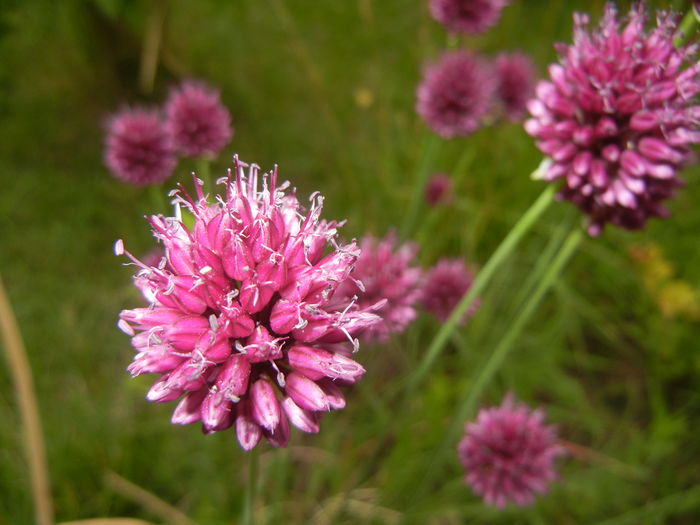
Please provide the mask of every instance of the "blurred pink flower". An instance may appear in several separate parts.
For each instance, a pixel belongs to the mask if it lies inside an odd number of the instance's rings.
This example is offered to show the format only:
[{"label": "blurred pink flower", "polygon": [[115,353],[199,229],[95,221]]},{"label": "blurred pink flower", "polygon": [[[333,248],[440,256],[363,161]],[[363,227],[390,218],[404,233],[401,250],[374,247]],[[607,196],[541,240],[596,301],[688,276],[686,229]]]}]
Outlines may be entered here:
[{"label": "blurred pink flower", "polygon": [[498,82],[498,96],[503,106],[506,116],[513,121],[518,121],[524,116],[528,101],[534,93],[535,69],[530,57],[524,53],[514,52],[510,53],[499,53],[494,62],[494,67]]},{"label": "blurred pink flower", "polygon": [[481,33],[498,23],[502,9],[508,4],[508,0],[430,0],[429,9],[433,18],[444,26],[452,33]]},{"label": "blurred pink flower", "polygon": [[478,129],[491,106],[492,97],[496,87],[496,81],[491,67],[481,58],[463,50],[444,54],[437,62],[426,68],[423,79],[417,89],[417,98],[416,111],[425,121],[430,128],[444,138],[469,135]]},{"label": "blurred pink flower", "polygon": [[162,183],[170,177],[177,163],[171,141],[157,111],[142,109],[126,109],[114,115],[108,120],[105,141],[104,162],[115,177],[130,184],[142,186]]},{"label": "blurred pink flower", "polygon": [[[473,281],[473,275],[462,259],[449,259],[445,258],[438,261],[427,273],[424,279],[422,298],[422,306],[429,312],[443,322],[447,320],[454,309],[471,286]],[[463,323],[477,311],[480,301],[476,299],[464,315],[460,322]]]},{"label": "blurred pink flower", "polygon": [[382,304],[380,308],[375,308],[375,313],[381,317],[381,321],[368,327],[359,334],[360,339],[367,342],[388,341],[390,334],[403,332],[417,316],[415,306],[421,296],[420,283],[422,273],[420,268],[415,265],[418,248],[413,242],[398,245],[395,234],[391,233],[380,239],[370,236],[363,237],[360,245],[361,254],[349,279],[345,280],[337,289],[334,300],[341,299],[343,303],[350,301],[353,296],[357,297],[357,305],[361,308],[369,308],[373,305]]},{"label": "blurred pink flower", "polygon": [[221,102],[219,92],[198,81],[185,81],[176,89],[172,91],[165,105],[166,123],[173,140],[175,146],[180,153],[188,157],[195,157],[218,154],[230,141],[233,133],[230,114],[226,107]]},{"label": "blurred pink flower", "polygon": [[619,21],[613,4],[609,3],[597,30],[589,30],[589,16],[579,13],[574,16],[574,45],[557,45],[561,61],[549,67],[550,81],[541,81],[537,87],[537,98],[528,104],[533,118],[525,123],[526,132],[538,139],[537,147],[552,160],[542,173],[546,181],[561,180],[560,197],[574,203],[589,216],[588,234],[599,235],[607,222],[628,229],[642,229],[650,217],[664,217],[669,213],[662,204],[682,183],[676,174],[689,157],[690,145],[700,142],[698,123],[700,112],[696,96],[700,90],[700,65],[696,60],[697,44],[675,48],[673,39],[678,30],[676,17],[666,12],[658,12],[656,28],[645,31],[647,16],[641,3],[634,7],[625,21]]},{"label": "blurred pink flower", "polygon": [[[134,376],[146,373],[161,374],[147,394],[147,399],[158,403],[180,399],[171,421],[180,425],[200,421],[206,433],[234,427],[240,444],[245,450],[253,449],[263,436],[275,446],[286,446],[289,436],[289,423],[306,432],[319,432],[318,420],[323,413],[346,406],[339,386],[356,383],[364,373],[363,367],[348,356],[360,346],[352,336],[381,320],[370,312],[375,305],[360,307],[351,300],[331,299],[336,288],[348,277],[361,252],[354,243],[342,245],[337,243],[336,223],[320,220],[323,197],[313,194],[309,211],[305,214],[294,193],[286,192],[287,183],[277,186],[277,170],[259,177],[257,165],[248,166],[234,159],[234,175],[229,174],[225,195],[211,202],[203,195],[202,183],[197,180],[195,200],[183,190],[175,193],[176,217],[150,216],[153,234],[164,245],[165,259],[157,266],[147,266],[125,251],[121,240],[114,246],[117,254],[126,253],[140,269],[134,281],[151,306],[121,311],[119,327],[130,336],[137,353],[128,370]],[[195,218],[190,230],[180,218],[180,205]]]},{"label": "blurred pink flower", "polygon": [[509,502],[523,507],[534,502],[534,495],[547,493],[549,484],[557,478],[554,467],[554,460],[565,453],[564,448],[557,444],[555,428],[544,424],[544,413],[541,409],[531,410],[525,405],[516,402],[512,395],[508,393],[500,406],[480,409],[475,422],[466,422],[464,435],[458,445],[458,455],[465,469],[465,481],[487,504],[502,508]]},{"label": "blurred pink flower", "polygon": [[424,197],[427,204],[432,207],[442,204],[447,204],[452,200],[453,194],[453,186],[451,178],[447,174],[441,173],[434,173],[427,181],[424,193]]}]

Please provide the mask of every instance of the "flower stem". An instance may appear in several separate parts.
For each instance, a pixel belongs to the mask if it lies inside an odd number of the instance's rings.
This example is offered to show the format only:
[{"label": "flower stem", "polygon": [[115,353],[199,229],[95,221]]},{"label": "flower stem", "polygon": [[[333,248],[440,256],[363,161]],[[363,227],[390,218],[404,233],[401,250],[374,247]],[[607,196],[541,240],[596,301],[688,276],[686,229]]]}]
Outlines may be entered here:
[{"label": "flower stem", "polygon": [[425,356],[410,379],[407,390],[410,394],[414,390],[427,374],[465,313],[487,285],[497,269],[511,253],[525,234],[553,200],[554,186],[549,185],[515,225],[477,275],[471,287],[464,295],[448,319],[442,326],[432,341],[426,352]]},{"label": "flower stem", "polygon": [[29,467],[37,525],[52,525],[54,521],[53,507],[44,442],[40,419],[30,366],[16,320],[0,276],[0,333],[6,353],[18,403],[25,439],[26,450]]},{"label": "flower stem", "polygon": [[257,491],[258,475],[258,457],[257,448],[255,448],[248,453],[248,481],[246,486],[242,521],[241,522],[242,525],[254,525],[254,505]]},{"label": "flower stem", "polygon": [[473,380],[469,382],[468,391],[459,406],[452,423],[435,454],[429,470],[425,475],[423,487],[427,490],[435,478],[449,451],[453,449],[461,431],[464,421],[472,417],[477,403],[483,392],[505,361],[515,342],[547,291],[551,288],[565,265],[580,243],[584,232],[579,228],[571,231],[550,263],[542,273],[541,277],[501,339]]}]

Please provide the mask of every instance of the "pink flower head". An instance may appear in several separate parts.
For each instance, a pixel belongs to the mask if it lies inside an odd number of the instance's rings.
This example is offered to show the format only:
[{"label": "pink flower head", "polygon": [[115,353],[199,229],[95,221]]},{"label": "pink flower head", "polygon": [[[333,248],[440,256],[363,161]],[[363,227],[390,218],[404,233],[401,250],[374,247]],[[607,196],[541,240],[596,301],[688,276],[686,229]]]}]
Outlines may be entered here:
[{"label": "pink flower head", "polygon": [[469,135],[478,129],[491,106],[492,95],[496,87],[496,82],[492,70],[484,60],[468,52],[457,51],[444,54],[437,62],[426,69],[423,79],[417,89],[417,98],[416,111],[425,121],[430,128],[444,138]]},{"label": "pink flower head", "polygon": [[[473,275],[462,259],[441,259],[428,272],[424,280],[422,298],[422,306],[441,321],[446,321],[454,309],[471,286],[473,281]],[[479,300],[473,302],[461,320],[462,324],[477,311]]]},{"label": "pink flower head", "polygon": [[519,121],[525,114],[527,103],[534,91],[535,69],[531,59],[528,55],[518,52],[511,53],[501,53],[495,58],[494,67],[498,82],[498,96],[509,119],[513,121]]},{"label": "pink flower head", "polygon": [[334,297],[346,303],[356,297],[359,308],[375,308],[376,312],[383,320],[367,328],[359,335],[361,339],[368,342],[389,340],[390,334],[403,332],[416,317],[415,306],[421,295],[420,287],[421,269],[415,266],[416,254],[419,248],[413,243],[398,244],[394,234],[390,233],[381,240],[371,236],[364,237],[361,242],[361,254],[349,279],[344,281],[338,288]]},{"label": "pink flower head", "polygon": [[447,30],[453,33],[481,33],[498,23],[502,9],[508,4],[507,0],[430,0],[429,9],[432,16],[435,20],[445,26]]},{"label": "pink flower head", "polygon": [[424,193],[424,197],[427,204],[432,207],[442,204],[448,203],[453,198],[453,186],[451,178],[447,174],[441,173],[435,173],[428,179]]},{"label": "pink flower head", "polygon": [[171,140],[157,111],[142,109],[126,109],[110,118],[107,124],[107,132],[105,141],[104,162],[115,177],[130,184],[141,186],[161,183],[170,177],[177,164]]},{"label": "pink flower head", "polygon": [[[309,211],[305,213],[293,192],[286,192],[288,183],[277,186],[277,170],[259,177],[257,165],[248,167],[235,157],[234,174],[225,179],[226,193],[212,202],[203,194],[201,181],[195,181],[196,199],[191,198],[183,189],[173,192],[176,217],[150,216],[153,234],[164,245],[165,257],[158,266],[147,266],[125,251],[121,240],[114,246],[117,254],[126,253],[139,268],[134,282],[151,304],[147,307],[121,311],[119,327],[131,337],[137,353],[128,370],[133,376],[152,372],[160,375],[147,394],[147,399],[158,403],[180,399],[171,419],[175,425],[199,422],[207,433],[234,427],[241,447],[250,451],[263,436],[276,447],[288,444],[290,423],[305,432],[319,432],[318,420],[323,413],[345,407],[345,400],[339,386],[355,383],[364,373],[363,367],[348,356],[359,347],[353,335],[379,321],[378,317],[350,300],[331,299],[336,288],[347,278],[361,253],[355,244],[337,244],[336,223],[320,220],[323,198],[314,193]],[[180,205],[195,217],[191,229],[180,218]]]},{"label": "pink flower head", "polygon": [[218,154],[230,141],[233,133],[231,125],[231,118],[229,112],[221,102],[219,92],[212,89],[202,82],[185,81],[176,89],[171,92],[165,107],[168,129],[179,152],[188,157],[195,157]]},{"label": "pink flower head", "polygon": [[554,466],[555,459],[564,454],[564,448],[557,444],[555,427],[543,424],[545,415],[541,409],[531,410],[525,405],[516,402],[511,394],[507,394],[500,406],[480,409],[476,421],[466,423],[464,435],[458,445],[458,453],[465,470],[465,481],[487,504],[502,508],[509,502],[522,506],[532,504],[535,494],[546,494],[548,486],[556,477]]},{"label": "pink flower head", "polygon": [[525,123],[526,132],[538,139],[536,146],[552,160],[543,173],[544,180],[561,180],[560,197],[574,203],[590,217],[588,232],[597,236],[608,222],[627,229],[641,229],[650,217],[668,215],[662,202],[670,197],[681,183],[676,174],[688,158],[691,144],[700,142],[697,126],[700,109],[695,99],[700,89],[700,66],[695,59],[697,45],[674,47],[674,37],[677,33],[677,19],[668,13],[659,11],[657,27],[645,31],[646,15],[641,4],[633,8],[625,22],[619,21],[614,6],[608,3],[598,29],[590,31],[587,14],[575,14],[574,45],[559,45],[560,63],[549,66],[550,81],[541,81],[537,87],[537,97],[527,105],[533,117]]}]

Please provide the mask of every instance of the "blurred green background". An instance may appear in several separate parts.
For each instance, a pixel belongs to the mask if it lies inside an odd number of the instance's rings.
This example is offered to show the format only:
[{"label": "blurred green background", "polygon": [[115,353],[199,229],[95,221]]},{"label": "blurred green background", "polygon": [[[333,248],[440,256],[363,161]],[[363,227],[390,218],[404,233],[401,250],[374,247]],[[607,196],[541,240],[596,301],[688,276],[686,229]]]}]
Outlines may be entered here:
[{"label": "blurred green background", "polygon": [[[142,215],[155,212],[152,192],[127,186],[110,177],[101,160],[105,117],[126,104],[159,104],[179,78],[197,77],[219,87],[234,119],[235,136],[227,151],[268,169],[276,162],[303,197],[318,189],[326,196],[325,218],[347,218],[346,238],[404,228],[423,246],[419,258],[426,267],[442,256],[460,256],[479,267],[543,187],[528,178],[542,157],[518,124],[498,124],[465,139],[439,141],[414,114],[414,93],[423,63],[434,59],[446,45],[446,31],[431,19],[424,0],[161,0],[4,0],[0,1],[0,269],[28,348],[41,410],[57,521],[125,515],[160,523],[168,520],[118,489],[106,473],[115,472],[204,524],[235,523],[240,517],[246,460],[231,431],[203,437],[196,426],[170,426],[171,404],[157,405],[143,400],[151,378],[131,379],[124,370],[133,354],[127,337],[115,328],[118,311],[140,303],[128,268],[111,253],[114,240],[122,237],[137,256],[155,246]],[[601,238],[586,240],[517,343],[511,357],[481,400],[496,404],[509,388],[529,404],[545,406],[561,437],[582,448],[560,464],[560,482],[532,508],[497,511],[483,506],[464,484],[455,453],[434,482],[425,480],[459,398],[515,314],[517,291],[546,245],[581,218],[568,204],[554,204],[488,288],[477,316],[455,337],[420,392],[408,400],[396,395],[395,385],[415,367],[439,325],[426,315],[389,344],[365,347],[358,356],[369,372],[349,396],[348,408],[324,418],[319,436],[294,433],[288,450],[262,446],[258,523],[366,523],[691,524],[700,522],[700,390],[700,322],[699,170],[685,171],[686,186],[671,204],[672,219],[651,221],[644,232],[629,233],[609,228]],[[542,75],[556,56],[551,43],[571,40],[571,11],[586,10],[597,20],[604,2],[512,0],[496,29],[459,43],[491,56],[504,49],[530,52]],[[33,512],[19,416],[7,366],[1,366],[0,381],[0,524],[31,524]],[[454,205],[433,211],[421,207],[414,225],[407,224],[406,213],[424,170],[450,172],[457,182]],[[164,26],[153,91],[145,92],[139,81],[143,45],[160,19]],[[194,166],[185,161],[165,188],[187,180]],[[227,153],[212,169],[223,175],[231,157]],[[653,2],[685,11],[689,2]],[[385,437],[388,422],[400,430]]]}]

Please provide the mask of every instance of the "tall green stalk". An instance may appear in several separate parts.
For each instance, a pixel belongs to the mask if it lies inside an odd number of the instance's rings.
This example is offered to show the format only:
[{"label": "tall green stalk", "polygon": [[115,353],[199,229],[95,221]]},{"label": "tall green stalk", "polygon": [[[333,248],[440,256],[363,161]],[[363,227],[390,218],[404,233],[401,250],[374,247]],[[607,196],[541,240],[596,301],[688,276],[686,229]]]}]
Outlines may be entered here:
[{"label": "tall green stalk", "polygon": [[552,286],[581,241],[583,233],[579,227],[571,231],[552,260],[545,268],[532,291],[524,302],[503,336],[473,380],[469,382],[468,390],[453,418],[453,423],[447,431],[431,465],[430,469],[424,479],[424,486],[427,490],[439,471],[445,457],[454,447],[460,433],[465,420],[473,416],[478,401],[486,388],[506,360],[515,343],[546,293]]},{"label": "tall green stalk", "polygon": [[549,185],[515,225],[477,275],[472,285],[459,302],[448,319],[442,326],[427,349],[424,357],[409,380],[407,391],[412,392],[425,377],[430,370],[465,313],[481,293],[489,282],[496,271],[513,251],[522,238],[529,230],[553,200],[554,186]]}]

